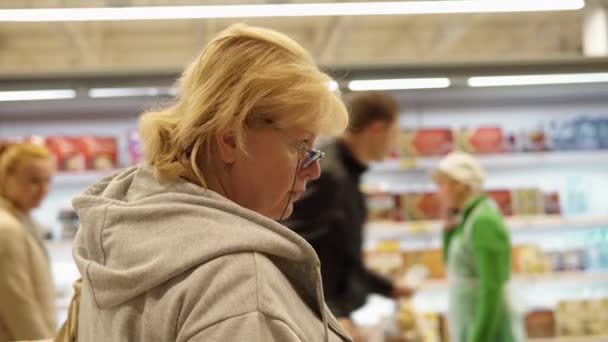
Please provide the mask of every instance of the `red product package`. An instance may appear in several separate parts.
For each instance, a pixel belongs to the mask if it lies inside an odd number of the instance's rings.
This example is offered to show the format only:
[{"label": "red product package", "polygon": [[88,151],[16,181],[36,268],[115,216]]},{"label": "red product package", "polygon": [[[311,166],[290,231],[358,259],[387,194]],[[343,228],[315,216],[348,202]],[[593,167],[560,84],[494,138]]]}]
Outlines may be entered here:
[{"label": "red product package", "polygon": [[78,139],[78,145],[84,156],[86,168],[89,170],[109,170],[117,167],[117,139],[114,137],[88,136],[83,136]]},{"label": "red product package", "polygon": [[503,133],[501,127],[480,127],[473,129],[465,129],[460,132],[459,141],[462,149],[467,152],[480,154],[493,153],[500,153],[505,151]]},{"label": "red product package", "polygon": [[454,144],[453,133],[451,129],[445,128],[429,128],[412,131],[403,131],[400,136],[399,150],[402,155],[419,156],[426,156],[445,155],[453,150]]},{"label": "red product package", "polygon": [[545,214],[552,215],[560,215],[561,213],[560,196],[558,192],[549,192],[551,193],[547,193],[543,194],[545,207]]},{"label": "red product package", "polygon": [[504,189],[498,189],[496,190],[491,190],[486,193],[496,202],[496,203],[504,216],[513,216],[513,205],[512,201],[511,190]]},{"label": "red product package", "polygon": [[81,171],[85,169],[84,161],[84,157],[81,151],[78,147],[77,138],[65,136],[52,136],[46,138],[45,143],[47,147],[53,154],[55,158],[57,171]]},{"label": "red product package", "polygon": [[440,204],[437,193],[431,192],[426,193],[411,193],[402,195],[401,204],[404,218],[408,220],[434,220],[440,218]]}]

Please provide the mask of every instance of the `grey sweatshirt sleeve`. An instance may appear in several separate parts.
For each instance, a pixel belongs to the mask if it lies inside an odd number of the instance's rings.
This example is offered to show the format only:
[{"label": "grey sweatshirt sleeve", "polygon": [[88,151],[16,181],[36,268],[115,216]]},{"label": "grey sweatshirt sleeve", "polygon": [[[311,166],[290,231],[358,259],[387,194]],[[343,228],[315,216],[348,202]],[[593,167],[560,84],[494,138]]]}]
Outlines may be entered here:
[{"label": "grey sweatshirt sleeve", "polygon": [[259,311],[254,311],[224,320],[204,329],[187,341],[189,342],[218,341],[247,342],[264,342],[268,341],[287,342],[302,342],[303,340],[297,336],[293,330],[284,322],[278,319],[272,318]]}]

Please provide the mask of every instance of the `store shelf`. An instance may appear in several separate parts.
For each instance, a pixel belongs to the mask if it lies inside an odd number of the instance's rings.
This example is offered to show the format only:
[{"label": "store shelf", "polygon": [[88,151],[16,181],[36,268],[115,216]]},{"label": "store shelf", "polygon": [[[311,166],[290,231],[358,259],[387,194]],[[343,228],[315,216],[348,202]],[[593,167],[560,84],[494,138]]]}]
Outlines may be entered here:
[{"label": "store shelf", "polygon": [[[574,165],[585,165],[603,163],[608,164],[608,150],[598,150],[596,151],[574,151],[513,153],[507,154],[479,155],[476,157],[482,165],[489,170],[496,169],[543,166]],[[392,159],[379,163],[373,163],[369,169],[373,172],[429,172],[437,166],[441,157],[407,157],[409,158]]]},{"label": "store shelf", "polygon": [[[595,227],[608,227],[608,216],[574,216],[570,217],[556,216],[544,216],[511,217],[506,219],[506,224],[512,232],[523,231],[527,232],[531,231],[554,230],[554,229],[567,230]],[[366,225],[367,239],[376,240],[398,239],[411,238],[432,238],[438,236],[442,228],[440,221],[414,221],[410,222],[371,222]]]},{"label": "store shelf", "polygon": [[[542,274],[526,275],[514,275],[511,282],[517,285],[524,285],[549,283],[562,285],[567,284],[576,283],[582,286],[589,284],[593,285],[596,284],[608,284],[608,271],[594,271],[590,272],[576,271],[570,272],[562,272]],[[448,286],[448,282],[445,278],[440,280],[430,280],[425,282],[421,288],[424,291],[447,291]]]},{"label": "store shelf", "polygon": [[533,338],[527,340],[530,342],[604,342],[608,341],[608,335],[598,335],[596,336],[591,336],[569,337],[562,337],[540,338]]},{"label": "store shelf", "polygon": [[114,173],[118,171],[118,169],[112,169],[114,170],[94,171],[70,172],[59,172],[53,176],[53,186],[72,186],[85,187],[93,184],[106,176]]}]

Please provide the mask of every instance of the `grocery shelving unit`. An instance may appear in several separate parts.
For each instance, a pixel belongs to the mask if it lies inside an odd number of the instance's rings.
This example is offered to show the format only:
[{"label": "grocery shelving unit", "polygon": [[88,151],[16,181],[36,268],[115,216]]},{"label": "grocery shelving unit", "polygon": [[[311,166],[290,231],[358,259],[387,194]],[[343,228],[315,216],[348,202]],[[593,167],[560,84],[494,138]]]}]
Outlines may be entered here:
[{"label": "grocery shelving unit", "polygon": [[[476,155],[487,172],[486,190],[509,190],[519,188],[537,188],[544,192],[558,192],[562,203],[562,215],[514,216],[506,218],[506,224],[511,233],[513,243],[532,244],[554,251],[563,247],[570,236],[608,230],[608,209],[605,205],[608,191],[608,150],[556,150],[539,152],[523,151]],[[521,130],[552,118],[570,120],[577,115],[608,115],[598,104],[604,100],[590,98],[575,100],[581,93],[577,90],[572,91],[570,100],[556,98],[544,94],[536,100],[521,100],[498,92],[514,94],[524,90],[510,89],[498,89],[495,94],[486,88],[480,96],[463,91],[455,92],[459,99],[440,93],[430,93],[422,99],[415,98],[417,94],[405,95],[403,103],[407,108],[401,117],[400,124],[403,129],[480,127],[486,125],[504,127],[507,134],[518,134]],[[528,312],[538,309],[555,309],[559,301],[608,297],[608,269],[595,269],[587,271],[567,271],[537,274],[513,274],[509,288],[519,295],[521,310]],[[406,156],[372,164],[363,178],[364,188],[372,193],[399,195],[405,193],[424,193],[436,190],[429,174],[440,162],[440,156],[424,157]],[[395,248],[395,241],[402,251],[434,249],[441,248],[441,221],[372,221],[366,225],[365,248],[370,251],[379,248]],[[447,309],[448,284],[446,279],[429,279],[423,283],[413,299],[413,304],[418,310],[445,313]],[[363,324],[374,324],[376,317],[390,315],[397,307],[372,295],[366,306],[354,314],[354,319]],[[608,341],[607,336],[585,336],[578,338],[531,339],[530,341]],[[587,204],[582,210],[572,205],[579,193],[585,193]],[[551,90],[546,88],[542,92]]]},{"label": "grocery shelving unit", "polygon": [[[512,277],[511,282],[517,286],[523,286],[531,284],[539,285],[548,284],[559,284],[563,285],[576,283],[581,286],[588,285],[596,285],[608,284],[608,270],[604,271],[593,271],[589,272],[579,271],[574,271],[539,274],[524,274],[526,275],[517,274]],[[444,279],[439,280],[430,280],[425,282],[421,289],[423,291],[447,291],[448,285],[448,281]]]},{"label": "grocery shelving unit", "polygon": [[541,338],[533,338],[527,340],[530,342],[603,342],[608,341],[608,335],[599,335],[597,336],[591,336],[569,337],[563,337]]},{"label": "grocery shelving unit", "polygon": [[[506,226],[513,232],[536,232],[560,230],[565,230],[586,229],[592,227],[608,227],[608,215],[588,215],[565,217],[556,215],[548,216],[541,215],[537,216],[510,217],[506,219]],[[368,240],[409,239],[414,239],[438,237],[442,229],[440,221],[422,221],[402,222],[381,221],[367,223],[366,231]]]},{"label": "grocery shelving unit", "polygon": [[[477,156],[481,165],[490,172],[497,169],[514,168],[555,167],[572,166],[594,164],[600,162],[608,163],[608,150],[599,150],[595,151],[559,151],[537,152],[508,153],[483,155]],[[439,164],[440,157],[413,157],[394,158],[380,163],[373,163],[371,166],[371,172],[429,172]]]}]

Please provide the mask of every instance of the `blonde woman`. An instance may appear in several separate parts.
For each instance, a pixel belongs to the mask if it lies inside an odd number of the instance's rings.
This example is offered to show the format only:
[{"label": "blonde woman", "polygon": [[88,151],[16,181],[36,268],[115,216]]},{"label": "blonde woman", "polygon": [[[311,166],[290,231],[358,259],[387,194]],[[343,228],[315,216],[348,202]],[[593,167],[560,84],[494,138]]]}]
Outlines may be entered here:
[{"label": "blonde woman", "polygon": [[9,341],[48,338],[53,337],[55,329],[53,284],[46,252],[38,225],[30,215],[31,210],[37,208],[48,192],[53,169],[53,162],[48,149],[38,145],[26,143],[0,147],[0,342]]},{"label": "blonde woman", "polygon": [[486,195],[482,193],[485,172],[479,164],[471,155],[461,152],[454,152],[442,159],[433,174],[433,178],[437,184],[445,221],[444,225],[443,244],[449,287],[449,301],[448,320],[451,342],[512,342],[525,340],[525,335],[519,315],[515,311],[508,293],[508,284],[510,277],[510,263],[511,245],[509,232],[495,203]]},{"label": "blonde woman", "polygon": [[324,154],[312,148],[318,135],[341,132],[347,126],[347,114],[338,94],[328,90],[328,76],[319,71],[310,55],[290,38],[273,31],[236,24],[220,33],[182,74],[176,102],[165,110],[143,114],[140,125],[147,162],[102,180],[72,201],[82,223],[74,245],[75,259],[82,276],[78,330],[79,341],[350,341],[324,303],[318,259],[311,246],[296,234],[275,221],[290,216],[293,203],[306,188],[306,182],[319,176],[319,160]]}]

